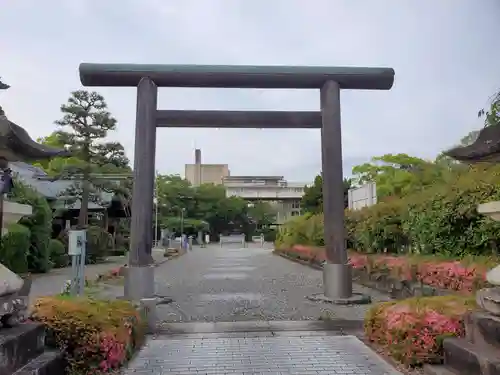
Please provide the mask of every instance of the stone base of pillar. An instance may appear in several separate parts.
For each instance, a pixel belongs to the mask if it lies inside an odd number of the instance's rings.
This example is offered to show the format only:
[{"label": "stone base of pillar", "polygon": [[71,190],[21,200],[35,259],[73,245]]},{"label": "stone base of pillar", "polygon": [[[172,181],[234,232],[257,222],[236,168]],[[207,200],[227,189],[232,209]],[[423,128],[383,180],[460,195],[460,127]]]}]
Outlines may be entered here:
[{"label": "stone base of pillar", "polygon": [[139,301],[145,298],[153,298],[155,295],[154,270],[155,269],[154,265],[149,265],[145,266],[129,266],[126,271],[125,278],[124,295],[126,299],[133,301]]},{"label": "stone base of pillar", "polygon": [[352,270],[351,265],[325,263],[323,270],[323,282],[324,292],[307,297],[312,301],[323,302],[342,305],[353,304],[366,304],[371,303],[371,296],[352,292]]},{"label": "stone base of pillar", "polygon": [[343,299],[351,297],[352,293],[352,267],[347,264],[337,264],[325,263],[323,269],[323,278],[324,296],[334,299]]}]

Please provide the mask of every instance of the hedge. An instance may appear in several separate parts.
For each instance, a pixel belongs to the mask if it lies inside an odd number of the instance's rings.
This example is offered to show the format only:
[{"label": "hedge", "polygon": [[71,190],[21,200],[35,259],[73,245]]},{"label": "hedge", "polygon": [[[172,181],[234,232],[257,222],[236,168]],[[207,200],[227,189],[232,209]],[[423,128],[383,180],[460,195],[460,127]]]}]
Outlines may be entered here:
[{"label": "hedge", "polygon": [[49,241],[51,237],[52,229],[52,211],[46,199],[30,187],[17,180],[14,183],[14,188],[8,197],[18,203],[31,205],[33,211],[32,215],[22,218],[18,223],[25,226],[30,230],[30,248],[27,257],[29,271],[34,272],[48,272],[51,266],[49,248]]},{"label": "hedge", "polygon": [[[462,257],[472,255],[497,255],[500,244],[500,223],[476,212],[478,204],[490,201],[500,200],[500,174],[497,168],[472,168],[466,172],[455,176],[455,180],[429,187],[406,197],[388,199],[370,207],[355,211],[346,210],[345,220],[347,240],[349,247],[359,252],[372,253],[401,253],[440,254],[452,257]],[[278,246],[291,246],[297,244],[323,246],[323,219],[321,214],[296,217],[286,223],[278,235],[276,242]]]},{"label": "hedge", "polygon": [[142,345],[145,332],[143,320],[131,302],[120,300],[105,301],[93,299],[89,297],[72,297],[60,295],[53,297],[44,297],[37,300],[34,305],[31,320],[44,323],[47,329],[46,344],[50,347],[58,348],[64,352],[68,365],[68,373],[96,375],[111,372],[119,368],[132,357],[135,350]]},{"label": "hedge", "polygon": [[62,242],[56,239],[51,239],[49,242],[49,248],[50,258],[52,265],[56,268],[60,268],[68,266],[69,262],[69,255],[68,255],[64,245]]},{"label": "hedge", "polygon": [[28,272],[28,255],[30,248],[30,239],[31,235],[29,229],[22,225],[15,223],[8,225],[8,232],[2,236],[0,246],[0,262],[12,271],[16,273],[24,273]]}]

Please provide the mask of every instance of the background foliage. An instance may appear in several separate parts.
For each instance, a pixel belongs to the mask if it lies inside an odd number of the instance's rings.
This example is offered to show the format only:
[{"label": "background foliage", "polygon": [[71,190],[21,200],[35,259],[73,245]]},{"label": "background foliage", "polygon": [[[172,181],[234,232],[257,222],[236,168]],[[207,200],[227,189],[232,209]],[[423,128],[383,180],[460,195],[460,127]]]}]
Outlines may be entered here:
[{"label": "background foliage", "polygon": [[258,228],[267,227],[275,221],[275,211],[271,205],[265,202],[255,202],[250,204],[243,199],[236,197],[227,197],[224,187],[220,185],[206,184],[194,187],[186,180],[177,175],[160,175],[156,177],[156,187],[158,203],[158,219],[160,226],[180,235],[181,223],[186,234],[191,235],[196,235],[198,231],[208,232],[212,233],[212,240],[217,240],[219,234],[226,234],[232,232],[244,233],[249,237],[258,232]]},{"label": "background foliage", "polygon": [[[376,182],[378,203],[372,206],[355,211],[346,210],[345,222],[348,246],[358,251],[370,253],[402,253],[439,254],[447,256],[462,257],[470,255],[497,255],[500,243],[500,223],[477,213],[477,206],[482,203],[500,200],[500,166],[492,164],[466,165],[452,160],[442,153],[434,160],[426,160],[405,154],[388,154],[371,158],[370,162],[354,167],[352,185]],[[321,179],[318,175],[313,187],[308,190],[303,202],[311,213],[289,221],[276,240],[280,246],[290,246],[296,244],[323,246],[321,204],[310,204],[323,201],[320,186]],[[484,126],[500,126],[500,94],[496,94],[488,109],[479,111],[479,116],[484,118]],[[480,131],[472,131],[460,140],[460,144],[466,146],[474,142]]]}]

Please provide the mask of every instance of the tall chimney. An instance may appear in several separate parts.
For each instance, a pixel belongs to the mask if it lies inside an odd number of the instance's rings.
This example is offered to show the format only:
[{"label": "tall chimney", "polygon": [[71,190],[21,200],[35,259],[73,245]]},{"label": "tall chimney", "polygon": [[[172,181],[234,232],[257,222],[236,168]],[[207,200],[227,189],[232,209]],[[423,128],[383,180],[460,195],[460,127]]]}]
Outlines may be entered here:
[{"label": "tall chimney", "polygon": [[195,171],[194,182],[194,186],[198,186],[201,185],[202,181],[202,174],[201,155],[201,149],[195,149]]}]

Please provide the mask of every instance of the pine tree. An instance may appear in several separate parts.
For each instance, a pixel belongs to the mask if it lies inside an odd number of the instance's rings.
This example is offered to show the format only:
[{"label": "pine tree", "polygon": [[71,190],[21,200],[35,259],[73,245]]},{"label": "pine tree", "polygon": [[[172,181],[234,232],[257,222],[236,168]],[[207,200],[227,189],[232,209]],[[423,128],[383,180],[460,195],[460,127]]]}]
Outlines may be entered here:
[{"label": "pine tree", "polygon": [[56,133],[59,142],[77,158],[80,162],[75,165],[69,165],[61,176],[75,180],[74,185],[64,193],[80,200],[81,204],[78,222],[78,227],[82,228],[87,225],[89,201],[99,202],[101,190],[106,190],[105,184],[110,182],[95,179],[92,174],[99,173],[122,172],[128,168],[129,161],[125,154],[123,146],[119,143],[105,141],[109,131],[115,130],[117,121],[108,110],[105,100],[99,93],[80,90],[72,93],[67,103],[60,106],[64,117],[55,123],[61,128]]}]

